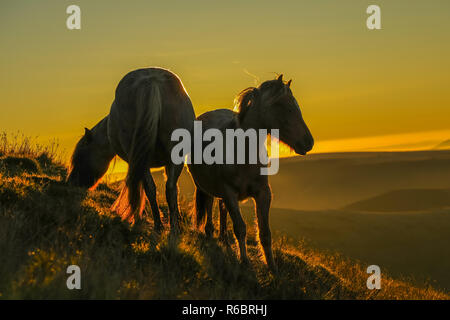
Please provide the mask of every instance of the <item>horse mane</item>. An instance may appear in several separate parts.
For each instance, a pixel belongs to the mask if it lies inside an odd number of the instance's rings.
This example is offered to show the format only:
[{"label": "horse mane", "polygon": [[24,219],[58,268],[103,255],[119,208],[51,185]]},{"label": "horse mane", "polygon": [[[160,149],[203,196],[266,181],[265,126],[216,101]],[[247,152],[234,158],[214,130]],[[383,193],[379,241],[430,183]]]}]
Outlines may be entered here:
[{"label": "horse mane", "polygon": [[269,80],[264,82],[258,87],[249,87],[243,90],[239,93],[235,99],[235,105],[237,106],[238,114],[238,118],[241,123],[250,108],[253,108],[261,104],[262,100],[262,96],[264,96],[264,103],[267,105],[271,105],[283,96],[289,92],[290,92],[288,88],[285,83],[281,80],[275,79],[277,80]]},{"label": "horse mane", "polygon": [[86,142],[85,139],[86,139],[83,135],[79,140],[75,146],[74,150],[71,155],[69,165],[68,172],[68,176],[71,174],[74,169],[75,165],[80,165],[84,162],[80,160],[84,157],[82,150]]},{"label": "horse mane", "polygon": [[79,157],[78,154],[78,149],[80,142],[81,144],[81,139],[80,139],[75,146],[74,149],[70,158],[68,172],[68,176],[72,172],[76,162],[78,162]]},{"label": "horse mane", "polygon": [[245,115],[251,106],[255,106],[258,102],[259,95],[258,88],[252,87],[248,87],[239,93],[237,97],[235,99],[235,103],[237,107],[239,120],[242,121]]}]

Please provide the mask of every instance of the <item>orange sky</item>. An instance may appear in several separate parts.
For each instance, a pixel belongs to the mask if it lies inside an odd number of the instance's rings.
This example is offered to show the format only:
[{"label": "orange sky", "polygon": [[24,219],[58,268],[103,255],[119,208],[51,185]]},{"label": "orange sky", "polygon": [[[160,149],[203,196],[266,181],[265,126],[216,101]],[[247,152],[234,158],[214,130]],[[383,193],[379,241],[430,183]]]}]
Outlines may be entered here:
[{"label": "orange sky", "polygon": [[[9,132],[20,131],[45,141],[56,137],[69,155],[85,126],[91,127],[108,113],[117,82],[130,70],[148,66],[159,66],[171,69],[181,77],[191,97],[197,114],[215,108],[231,108],[235,94],[255,83],[254,75],[261,81],[273,78],[276,73],[284,73],[286,79],[293,78],[292,89],[301,106],[304,117],[316,140],[315,152],[343,151],[427,149],[450,137],[450,1],[423,1],[404,0],[388,1],[195,1],[76,1],[82,12],[82,29],[69,31],[66,27],[66,7],[74,1],[6,1],[1,2],[0,31],[3,46],[0,52],[0,128]],[[376,3],[382,8],[382,30],[369,31],[365,25],[367,5]]]}]

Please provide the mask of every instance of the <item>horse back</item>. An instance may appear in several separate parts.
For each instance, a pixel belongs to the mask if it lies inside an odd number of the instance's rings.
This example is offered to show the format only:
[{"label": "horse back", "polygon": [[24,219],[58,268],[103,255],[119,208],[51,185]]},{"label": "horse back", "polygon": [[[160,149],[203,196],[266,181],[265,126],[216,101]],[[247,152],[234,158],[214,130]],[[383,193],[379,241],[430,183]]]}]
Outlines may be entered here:
[{"label": "horse back", "polygon": [[[203,163],[201,164],[189,164],[189,169],[196,185],[205,192],[216,197],[222,198],[224,194],[231,189],[237,194],[239,199],[243,200],[256,194],[262,185],[267,185],[268,181],[267,176],[260,176],[260,164],[216,164],[208,165]],[[231,110],[227,109],[218,109],[213,111],[205,112],[196,119],[202,122],[202,131],[214,128],[222,131],[224,138],[226,129],[236,129],[238,125],[237,122],[237,114]],[[226,151],[224,148],[224,162],[226,155]]]},{"label": "horse back", "polygon": [[170,150],[172,149],[173,143],[170,139],[172,131],[178,128],[192,129],[195,116],[191,101],[180,79],[173,73],[165,69],[159,68],[147,68],[132,71],[123,77],[116,89],[114,101],[109,114],[110,122],[108,130],[108,135],[111,143],[121,157],[127,160],[127,155],[130,151],[134,132],[139,122],[139,116],[146,113],[139,108],[147,108],[149,104],[143,103],[138,99],[150,99],[149,93],[153,85],[158,87],[161,103],[161,113],[153,116],[158,117],[158,125],[156,141],[155,154],[151,157],[154,165],[163,165],[170,160]]}]

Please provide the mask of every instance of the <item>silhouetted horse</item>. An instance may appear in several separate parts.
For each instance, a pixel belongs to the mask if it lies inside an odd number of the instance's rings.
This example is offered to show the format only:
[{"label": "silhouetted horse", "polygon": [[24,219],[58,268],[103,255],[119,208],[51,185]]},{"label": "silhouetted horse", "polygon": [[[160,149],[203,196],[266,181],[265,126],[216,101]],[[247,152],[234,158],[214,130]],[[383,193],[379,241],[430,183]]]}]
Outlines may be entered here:
[{"label": "silhouetted horse", "polygon": [[180,79],[170,71],[159,68],[148,68],[133,71],[127,74],[118,84],[109,114],[90,130],[86,128],[84,135],[77,144],[72,156],[68,182],[74,185],[90,188],[94,188],[106,171],[112,159],[117,155],[127,162],[129,166],[124,186],[120,195],[113,205],[113,209],[119,213],[123,219],[133,222],[137,215],[141,216],[145,202],[144,190],[150,203],[154,219],[155,229],[161,230],[162,226],[159,209],[156,198],[156,186],[150,172],[150,168],[165,166],[167,179],[166,184],[166,196],[169,208],[171,231],[177,232],[179,227],[178,220],[177,181],[184,165],[174,165],[171,160],[171,151],[174,144],[171,140],[172,131],[178,128],[183,128],[191,131],[195,117],[194,111],[189,97]]},{"label": "silhouetted horse", "polygon": [[[269,211],[271,200],[271,192],[267,175],[261,175],[260,168],[265,166],[261,163],[253,164],[204,164],[189,164],[189,170],[196,184],[196,205],[197,223],[198,227],[203,223],[206,210],[207,216],[205,231],[208,236],[212,236],[214,229],[212,218],[212,208],[214,197],[220,198],[219,206],[220,212],[220,237],[225,238],[226,227],[227,209],[230,214],[233,224],[234,232],[239,243],[241,262],[248,262],[246,250],[246,226],[239,209],[239,201],[251,197],[255,200],[260,242],[263,248],[267,263],[272,271],[276,271],[271,245],[271,233],[269,227]],[[294,149],[296,153],[304,155],[312,149],[314,141],[312,136],[302,117],[299,106],[290,89],[290,82],[284,83],[281,75],[277,79],[264,82],[257,88],[247,88],[238,97],[239,113],[224,109],[207,112],[197,118],[202,121],[202,130],[213,128],[219,129],[223,133],[228,129],[279,129],[279,139]],[[246,148],[246,155],[250,151],[248,142]],[[265,148],[263,144],[258,143],[259,148]],[[226,147],[222,157],[226,159]]]}]

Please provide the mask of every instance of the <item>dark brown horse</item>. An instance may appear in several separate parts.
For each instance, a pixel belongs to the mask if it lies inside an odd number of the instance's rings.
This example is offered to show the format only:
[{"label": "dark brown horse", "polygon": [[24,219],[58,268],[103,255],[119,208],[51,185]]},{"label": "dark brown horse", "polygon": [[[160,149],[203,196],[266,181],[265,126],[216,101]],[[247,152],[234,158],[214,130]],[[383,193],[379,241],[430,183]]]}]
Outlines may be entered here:
[{"label": "dark brown horse", "polygon": [[[246,226],[239,209],[239,201],[251,197],[255,200],[260,242],[263,248],[267,263],[271,270],[276,271],[271,245],[271,234],[269,226],[269,211],[271,200],[271,192],[267,175],[261,175],[261,167],[266,166],[262,163],[250,164],[204,164],[196,164],[192,162],[189,166],[189,170],[196,184],[196,204],[197,222],[199,226],[204,222],[205,212],[207,216],[205,230],[208,236],[212,236],[214,229],[212,218],[212,208],[214,197],[220,198],[219,206],[220,212],[220,237],[225,238],[227,210],[230,214],[233,224],[234,232],[239,244],[241,261],[247,263],[246,242]],[[284,83],[281,75],[275,80],[266,81],[257,88],[249,88],[243,91],[238,97],[239,113],[225,109],[221,109],[205,113],[197,118],[202,121],[202,131],[214,128],[219,130],[223,133],[228,129],[264,129],[268,130],[279,129],[279,139],[294,149],[297,154],[304,155],[312,149],[314,141],[308,128],[304,121],[298,104],[291,91],[290,86],[291,81]],[[250,145],[246,143],[246,153],[250,152]],[[266,148],[258,141],[258,148]],[[227,150],[224,146],[223,153],[225,159]]]},{"label": "dark brown horse", "polygon": [[127,74],[118,84],[109,114],[91,129],[85,129],[85,133],[76,146],[72,156],[70,172],[68,178],[68,182],[74,185],[90,188],[94,188],[97,183],[106,172],[112,159],[117,155],[127,162],[129,166],[124,186],[120,195],[112,207],[125,219],[132,222],[137,216],[141,216],[145,202],[144,192],[150,203],[154,219],[155,229],[161,230],[162,226],[158,204],[156,198],[156,187],[149,168],[165,166],[167,179],[166,184],[166,196],[169,208],[171,231],[177,232],[179,228],[178,218],[179,214],[177,198],[177,181],[182,170],[184,164],[176,165],[171,162],[171,151],[174,144],[170,139],[173,130],[183,128],[191,131],[195,117],[194,111],[189,97],[180,79],[173,73],[167,70],[159,68],[148,68],[133,71]]}]

